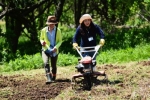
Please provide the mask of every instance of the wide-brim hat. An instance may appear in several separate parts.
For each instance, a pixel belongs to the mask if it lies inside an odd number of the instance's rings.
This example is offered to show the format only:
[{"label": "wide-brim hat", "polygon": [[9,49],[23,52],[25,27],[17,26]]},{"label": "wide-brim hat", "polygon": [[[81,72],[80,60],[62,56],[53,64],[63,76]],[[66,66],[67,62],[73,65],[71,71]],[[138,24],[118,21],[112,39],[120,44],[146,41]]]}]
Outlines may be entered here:
[{"label": "wide-brim hat", "polygon": [[91,19],[92,21],[92,17],[88,14],[83,14],[85,15],[82,15],[79,21],[80,25],[84,20],[88,19]]},{"label": "wide-brim hat", "polygon": [[53,24],[57,24],[59,22],[56,21],[56,17],[54,16],[48,16],[46,24],[48,25]]}]

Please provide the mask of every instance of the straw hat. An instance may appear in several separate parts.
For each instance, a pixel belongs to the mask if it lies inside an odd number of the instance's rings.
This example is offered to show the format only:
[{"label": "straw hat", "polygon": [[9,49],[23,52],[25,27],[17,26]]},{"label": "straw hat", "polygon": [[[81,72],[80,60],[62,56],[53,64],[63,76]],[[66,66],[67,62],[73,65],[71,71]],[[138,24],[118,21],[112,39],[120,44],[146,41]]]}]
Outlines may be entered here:
[{"label": "straw hat", "polygon": [[92,17],[88,14],[84,14],[84,16],[83,14],[79,21],[80,25],[85,19],[91,19],[92,21]]},{"label": "straw hat", "polygon": [[48,16],[46,24],[48,25],[53,24],[57,24],[59,22],[56,21],[56,17],[54,16]]}]

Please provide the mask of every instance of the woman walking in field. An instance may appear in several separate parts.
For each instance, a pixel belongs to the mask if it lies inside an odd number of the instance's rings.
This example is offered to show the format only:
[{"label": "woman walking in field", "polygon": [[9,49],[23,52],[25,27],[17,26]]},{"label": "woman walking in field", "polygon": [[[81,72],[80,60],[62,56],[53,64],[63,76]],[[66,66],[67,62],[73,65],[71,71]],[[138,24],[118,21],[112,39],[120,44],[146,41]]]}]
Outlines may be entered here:
[{"label": "woman walking in field", "polygon": [[[56,17],[54,16],[48,16],[46,24],[48,25],[41,30],[40,38],[40,42],[42,46],[42,57],[44,64],[44,66],[46,74],[47,79],[46,83],[50,83],[54,81],[55,81],[57,72],[57,65],[56,67],[59,51],[59,47],[61,46],[62,42],[62,37],[61,32],[59,28],[55,26],[57,24]],[[51,69],[52,67],[51,71],[50,68],[49,59],[51,63]]]}]

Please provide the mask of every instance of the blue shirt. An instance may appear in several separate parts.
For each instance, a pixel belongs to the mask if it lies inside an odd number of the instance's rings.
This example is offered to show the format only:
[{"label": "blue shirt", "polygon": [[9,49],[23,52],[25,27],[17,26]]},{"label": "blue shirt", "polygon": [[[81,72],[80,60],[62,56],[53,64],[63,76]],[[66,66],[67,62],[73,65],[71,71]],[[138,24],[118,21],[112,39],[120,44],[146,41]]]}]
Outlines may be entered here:
[{"label": "blue shirt", "polygon": [[47,35],[48,39],[50,42],[50,48],[52,49],[55,45],[55,37],[56,31],[56,27],[53,27],[55,28],[51,31],[52,32],[48,31],[48,27],[47,30]]},{"label": "blue shirt", "polygon": [[50,47],[49,45],[50,49],[46,51],[51,54],[52,57],[54,57],[58,54],[56,52],[54,53],[53,54],[51,50],[54,48],[55,44],[55,37],[56,31],[56,27],[54,27],[54,28],[51,32],[49,31],[48,30],[49,27],[47,27],[47,31],[46,29],[48,39],[50,42]]}]

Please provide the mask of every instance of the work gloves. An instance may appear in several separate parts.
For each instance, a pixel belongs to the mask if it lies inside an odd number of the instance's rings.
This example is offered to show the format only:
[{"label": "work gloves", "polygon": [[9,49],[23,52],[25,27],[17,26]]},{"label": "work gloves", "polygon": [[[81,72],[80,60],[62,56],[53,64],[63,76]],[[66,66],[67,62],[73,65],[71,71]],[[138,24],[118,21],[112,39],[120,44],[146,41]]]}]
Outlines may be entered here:
[{"label": "work gloves", "polygon": [[102,47],[104,45],[105,41],[104,39],[100,39],[99,45],[100,44]]},{"label": "work gloves", "polygon": [[52,48],[51,48],[47,45],[45,41],[43,43],[42,41],[42,46],[46,46],[48,49],[44,52],[48,54],[49,54],[50,57],[55,57],[57,55],[56,51],[57,53],[57,48],[56,47]]},{"label": "work gloves", "polygon": [[79,48],[78,44],[77,43],[73,43],[73,47],[74,49]]},{"label": "work gloves", "polygon": [[46,44],[45,40],[42,44],[42,46],[45,46]]}]

